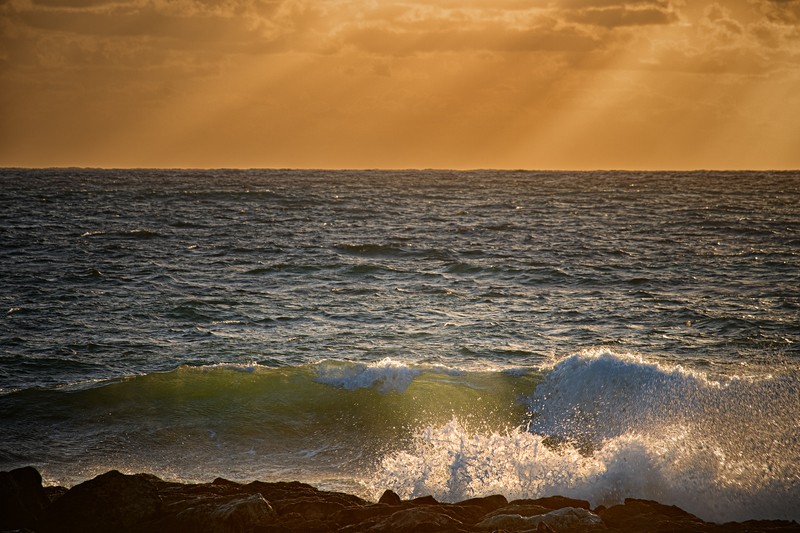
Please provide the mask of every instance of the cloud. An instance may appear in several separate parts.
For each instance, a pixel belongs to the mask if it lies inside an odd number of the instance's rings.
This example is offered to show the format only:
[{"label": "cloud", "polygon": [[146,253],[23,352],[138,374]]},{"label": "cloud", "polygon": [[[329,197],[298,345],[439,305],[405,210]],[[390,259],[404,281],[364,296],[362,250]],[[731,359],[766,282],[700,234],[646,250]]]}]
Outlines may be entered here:
[{"label": "cloud", "polygon": [[800,20],[800,0],[754,0],[760,7],[762,12],[771,20],[781,23],[790,24],[797,24]]},{"label": "cloud", "polygon": [[115,0],[32,0],[32,4],[36,6],[54,8],[71,8],[75,9],[82,8],[89,8],[116,4]]},{"label": "cloud", "polygon": [[254,54],[295,51],[329,54],[342,51],[342,46],[349,46],[375,54],[399,57],[417,53],[484,51],[505,52],[589,52],[612,44],[589,29],[575,26],[608,28],[669,23],[674,19],[659,0],[633,2],[634,8],[615,6],[606,0],[564,0],[567,7],[530,7],[530,3],[505,0],[430,3],[303,0],[260,1],[254,0],[231,0],[225,3],[202,0],[104,2],[100,0],[37,0],[36,4],[17,4],[8,18],[21,31],[27,31],[31,38],[66,38],[67,34],[95,39],[110,51],[118,48],[100,41],[127,40],[131,47],[153,46],[165,51],[195,49],[209,52]]},{"label": "cloud", "polygon": [[[798,98],[787,99],[785,115],[768,105],[767,87],[779,87],[781,96],[795,94],[800,82],[800,0],[382,0],[0,0],[0,134],[0,163],[18,161],[16,154],[62,154],[47,164],[67,161],[73,154],[132,164],[201,164],[300,165],[315,153],[314,165],[394,162],[404,166],[469,164],[497,165],[504,153],[519,166],[570,164],[577,145],[598,144],[593,161],[624,166],[631,144],[641,149],[636,163],[645,163],[648,144],[659,143],[662,154],[676,154],[731,124],[725,116],[735,113],[750,137],[797,130],[785,117],[800,117]],[[666,132],[663,146],[654,127]]]},{"label": "cloud", "polygon": [[122,13],[68,12],[43,11],[22,13],[19,19],[32,28],[56,32],[105,37],[145,37],[200,41],[210,40],[215,41],[226,40],[236,36],[237,41],[255,37],[251,32],[241,33],[243,29],[241,21],[217,17],[178,17],[164,14],[151,10]]},{"label": "cloud", "polygon": [[[422,54],[459,54],[488,52],[498,54],[573,54],[573,64],[605,69],[615,61],[625,68],[678,68],[682,57],[689,72],[712,66],[716,72],[725,57],[733,58],[731,69],[738,72],[746,65],[759,72],[781,67],[797,53],[798,27],[792,20],[800,13],[800,0],[729,0],[724,3],[702,0],[690,3],[676,0],[556,0],[534,3],[517,0],[444,0],[434,3],[416,1],[316,0],[121,0],[37,0],[33,3],[13,0],[0,10],[0,37],[10,66],[29,63],[34,49],[52,65],[113,65],[115,61],[134,69],[138,57],[148,59],[139,66],[145,68],[182,61],[188,63],[226,63],[226,55],[301,54],[345,55],[362,52],[376,57],[399,58]],[[631,48],[636,47],[636,61],[621,59],[632,55]]]},{"label": "cloud", "polygon": [[677,21],[677,16],[672,12],[657,8],[634,8],[613,6],[609,7],[582,9],[566,14],[566,19],[572,22],[608,27],[655,25],[670,24]]},{"label": "cloud", "polygon": [[670,4],[670,0],[560,0],[549,3],[552,6],[561,9],[606,8],[635,8],[648,7],[667,8]]},{"label": "cloud", "polygon": [[601,43],[590,35],[572,28],[535,28],[527,30],[507,30],[493,25],[477,29],[462,29],[454,28],[438,30],[420,31],[409,30],[399,31],[383,27],[357,28],[343,32],[343,41],[367,52],[395,56],[405,56],[418,53],[478,51],[511,52],[568,51],[590,51]]}]

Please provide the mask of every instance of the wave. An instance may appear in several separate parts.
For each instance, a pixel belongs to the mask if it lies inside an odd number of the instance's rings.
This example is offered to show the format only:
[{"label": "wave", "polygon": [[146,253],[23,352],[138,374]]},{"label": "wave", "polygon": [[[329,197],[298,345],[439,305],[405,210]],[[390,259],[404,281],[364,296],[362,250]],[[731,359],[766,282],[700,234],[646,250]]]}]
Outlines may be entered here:
[{"label": "wave", "polygon": [[112,467],[132,471],[150,471],[171,478],[202,480],[212,474],[238,479],[315,478],[347,473],[354,478],[375,467],[384,453],[399,450],[410,440],[415,428],[444,423],[452,417],[491,421],[490,430],[511,427],[525,418],[525,406],[517,399],[534,388],[537,373],[533,372],[529,378],[502,372],[455,371],[430,365],[408,365],[385,359],[371,364],[329,361],[297,366],[270,367],[251,365],[184,366],[170,372],[154,373],[72,388],[15,391],[0,398],[0,452],[14,452],[19,464],[36,464],[49,478],[69,484]]},{"label": "wave", "polygon": [[279,263],[277,264],[254,268],[244,271],[244,274],[249,275],[258,275],[279,273],[302,274],[312,273],[337,267],[334,265],[299,264],[283,263]]},{"label": "wave", "polygon": [[160,237],[159,233],[155,231],[146,229],[135,229],[131,230],[103,230],[87,231],[81,234],[81,237],[85,238],[108,237],[126,238],[135,239],[150,239]]},{"label": "wave", "polygon": [[390,259],[422,259],[434,261],[452,261],[456,255],[453,251],[445,248],[441,249],[431,248],[420,248],[412,246],[406,243],[396,243],[386,244],[380,243],[358,244],[347,244],[336,245],[334,249],[343,255],[347,255],[365,258]]},{"label": "wave", "polygon": [[320,365],[316,381],[350,390],[370,388],[377,386],[380,391],[385,393],[391,391],[403,393],[422,372],[420,367],[415,368],[390,359],[385,359],[376,364],[333,362]]},{"label": "wave", "polygon": [[406,497],[428,494],[451,501],[495,493],[524,498],[561,494],[590,500],[594,505],[618,503],[626,497],[648,498],[677,505],[707,520],[722,521],[768,518],[799,519],[796,502],[800,500],[800,443],[796,427],[800,416],[800,379],[795,375],[711,380],[707,375],[648,362],[640,358],[600,351],[574,355],[556,363],[528,399],[530,418],[528,425],[503,432],[487,432],[456,418],[443,425],[430,425],[418,432],[410,448],[385,456],[376,486],[387,486]]},{"label": "wave", "polygon": [[468,368],[385,359],[369,363],[327,360],[296,366],[229,365],[191,366],[68,389],[19,391],[0,397],[0,466],[36,465],[50,481],[69,484],[107,470],[148,471],[167,478],[188,481],[214,478],[279,480],[296,479],[319,484],[352,483],[346,489],[374,499],[387,487],[407,498],[429,494],[445,502],[498,493],[517,499],[559,494],[591,500],[594,505],[615,503],[626,497],[649,498],[679,506],[707,520],[720,521],[765,518],[799,519],[795,503],[800,500],[800,444],[796,428],[800,415],[800,378],[792,368],[780,375],[720,378],[608,351],[588,351],[538,367]]},{"label": "wave", "polygon": [[341,253],[359,256],[370,257],[385,257],[389,258],[403,256],[409,252],[403,245],[375,244],[340,244],[334,248]]}]

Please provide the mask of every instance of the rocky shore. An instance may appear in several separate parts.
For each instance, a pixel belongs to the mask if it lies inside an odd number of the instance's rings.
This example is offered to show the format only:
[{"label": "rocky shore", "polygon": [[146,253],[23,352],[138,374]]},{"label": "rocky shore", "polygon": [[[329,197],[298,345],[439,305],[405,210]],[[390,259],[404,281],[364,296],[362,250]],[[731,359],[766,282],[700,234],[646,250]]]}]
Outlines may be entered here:
[{"label": "rocky shore", "polygon": [[236,533],[309,532],[315,533],[398,532],[580,532],[607,531],[643,532],[800,532],[800,523],[785,521],[752,521],[722,524],[708,523],[678,508],[647,500],[629,499],[619,505],[591,509],[588,502],[557,496],[537,499],[508,501],[502,494],[454,503],[441,503],[429,496],[405,501],[390,491],[386,491],[378,502],[370,502],[349,494],[322,491],[304,483],[290,482],[241,484],[222,479],[200,484],[184,484],[165,481],[148,474],[125,475],[117,471],[111,471],[68,489],[61,487],[43,487],[40,473],[31,466],[0,473],[0,531],[29,531],[45,533],[72,532],[110,532],[119,533],[153,531],[164,532]]}]

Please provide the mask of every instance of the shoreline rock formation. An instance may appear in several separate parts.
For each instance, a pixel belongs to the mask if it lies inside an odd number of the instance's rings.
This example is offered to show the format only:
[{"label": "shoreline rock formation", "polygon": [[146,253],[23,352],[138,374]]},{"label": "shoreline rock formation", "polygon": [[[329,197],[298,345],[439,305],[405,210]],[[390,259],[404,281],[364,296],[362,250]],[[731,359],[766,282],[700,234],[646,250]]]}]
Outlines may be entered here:
[{"label": "shoreline rock formation", "polygon": [[654,532],[680,531],[697,532],[800,532],[800,524],[794,521],[764,520],[722,524],[708,523],[678,508],[647,500],[627,499],[623,504],[592,509],[587,501],[556,496],[545,498],[508,501],[502,494],[443,504],[428,496],[407,501],[387,490],[378,502],[370,502],[349,494],[321,490],[299,482],[254,482],[243,484],[219,478],[210,483],[186,484],[165,481],[150,474],[127,475],[113,470],[67,489],[60,487],[43,487],[41,475],[32,466],[0,473],[0,531],[27,531],[40,533],[97,532],[129,533],[142,531],[218,533],[278,533],[307,532],[311,533],[456,532]]}]

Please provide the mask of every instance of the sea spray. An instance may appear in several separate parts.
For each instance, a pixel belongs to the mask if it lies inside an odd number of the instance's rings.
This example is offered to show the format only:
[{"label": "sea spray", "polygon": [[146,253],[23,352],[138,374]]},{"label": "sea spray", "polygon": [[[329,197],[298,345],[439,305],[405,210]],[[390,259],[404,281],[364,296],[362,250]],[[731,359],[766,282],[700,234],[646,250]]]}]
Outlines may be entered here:
[{"label": "sea spray", "polygon": [[[474,421],[493,431],[514,426],[525,420],[526,406],[519,400],[530,394],[541,376],[537,370],[505,372],[455,369],[390,360],[370,364],[325,361],[299,366],[266,367],[255,363],[184,366],[169,372],[148,374],[66,388],[21,391],[0,397],[0,451],[7,454],[7,468],[37,464],[45,475],[71,484],[113,466],[124,471],[148,471],[177,480],[203,480],[207,473],[237,479],[357,480],[378,463],[384,452],[401,450],[411,442],[415,428],[445,423],[452,417]],[[86,468],[75,473],[75,461],[80,461]]]},{"label": "sea spray", "polygon": [[[377,387],[380,392],[404,392],[416,377],[422,373],[422,367],[415,368],[390,358],[386,358],[374,363],[354,363],[330,361],[323,362],[318,365],[316,381],[322,383],[339,387],[349,390]],[[447,373],[444,367],[433,369],[437,372]]]},{"label": "sea spray", "polygon": [[387,487],[406,497],[430,494],[446,502],[501,492],[512,499],[560,494],[609,505],[630,497],[648,498],[679,506],[707,520],[721,521],[754,518],[799,518],[795,503],[800,500],[800,452],[797,429],[800,383],[795,372],[755,377],[715,377],[603,349],[579,353],[540,367],[478,370],[412,363],[390,358],[372,363],[329,361],[297,366],[267,367],[257,364],[184,366],[175,370],[65,388],[20,391],[0,397],[0,451],[7,468],[34,464],[51,480],[70,485],[114,467],[129,472],[147,471],[174,480],[201,480],[218,476],[244,481],[297,479],[374,498]]},{"label": "sea spray", "polygon": [[532,417],[532,431],[557,438],[583,442],[588,447],[602,440],[635,431],[641,433],[661,432],[663,426],[690,422],[709,407],[711,393],[724,385],[708,379],[702,373],[646,361],[636,354],[620,354],[605,350],[587,350],[559,360],[553,365],[546,378],[529,400]]},{"label": "sea spray", "polygon": [[430,425],[417,432],[411,447],[383,458],[376,487],[387,486],[406,497],[430,494],[446,502],[501,492],[511,498],[531,498],[560,494],[590,500],[594,505],[619,503],[626,497],[648,498],[677,505],[707,520],[722,521],[756,518],[800,519],[796,504],[800,497],[800,450],[798,446],[798,382],[796,376],[716,381],[698,373],[657,365],[636,357],[595,350],[558,361],[528,400],[532,409],[530,423],[502,432],[483,430],[456,418],[442,425]]}]

